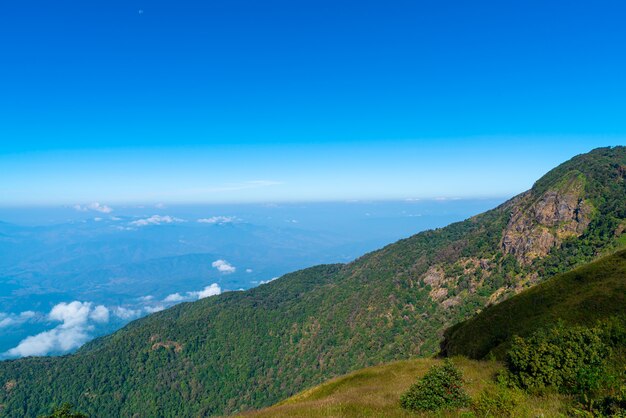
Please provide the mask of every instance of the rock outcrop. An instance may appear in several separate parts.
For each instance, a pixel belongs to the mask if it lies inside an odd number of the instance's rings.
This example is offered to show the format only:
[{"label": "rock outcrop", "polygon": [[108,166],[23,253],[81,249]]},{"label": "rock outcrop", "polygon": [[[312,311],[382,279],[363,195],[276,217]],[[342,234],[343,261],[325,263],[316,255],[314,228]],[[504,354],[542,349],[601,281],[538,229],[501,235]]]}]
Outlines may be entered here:
[{"label": "rock outcrop", "polygon": [[593,211],[592,205],[584,199],[584,177],[577,173],[572,173],[564,181],[545,192],[536,200],[532,190],[521,196],[519,204],[513,205],[513,212],[502,237],[502,247],[505,254],[511,254],[521,263],[526,265],[531,263],[535,258],[547,255],[552,248],[561,244],[565,238],[581,236],[589,224]]}]

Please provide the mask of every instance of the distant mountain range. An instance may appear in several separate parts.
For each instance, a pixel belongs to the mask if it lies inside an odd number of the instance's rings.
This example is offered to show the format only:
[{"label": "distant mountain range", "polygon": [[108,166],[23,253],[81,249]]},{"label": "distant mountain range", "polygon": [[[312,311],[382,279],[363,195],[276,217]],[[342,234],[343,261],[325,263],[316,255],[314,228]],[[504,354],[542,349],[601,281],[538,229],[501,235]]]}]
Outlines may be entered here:
[{"label": "distant mountain range", "polygon": [[93,341],[73,355],[56,358],[30,358],[0,363],[0,405],[6,416],[37,416],[52,405],[68,401],[92,416],[198,416],[228,414],[273,404],[303,389],[352,370],[392,360],[436,354],[446,328],[555,275],[590,262],[626,245],[626,147],[599,148],[561,164],[536,182],[532,189],[485,213],[443,228],[424,232],[368,254],[348,264],[323,265],[288,274],[272,282],[244,292],[231,292],[192,303],[185,303],[133,322],[114,334]]}]

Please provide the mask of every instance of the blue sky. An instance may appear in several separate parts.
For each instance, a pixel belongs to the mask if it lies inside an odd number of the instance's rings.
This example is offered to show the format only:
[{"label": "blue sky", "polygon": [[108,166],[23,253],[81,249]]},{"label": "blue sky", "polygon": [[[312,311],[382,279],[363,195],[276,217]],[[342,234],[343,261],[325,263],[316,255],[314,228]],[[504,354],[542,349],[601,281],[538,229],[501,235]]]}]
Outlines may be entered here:
[{"label": "blue sky", "polygon": [[561,161],[598,146],[626,144],[626,28],[623,23],[626,7],[621,1],[490,1],[169,1],[60,1],[4,2],[0,18],[0,116],[0,205],[67,204],[86,202],[220,202],[508,196],[528,188],[535,179]]}]

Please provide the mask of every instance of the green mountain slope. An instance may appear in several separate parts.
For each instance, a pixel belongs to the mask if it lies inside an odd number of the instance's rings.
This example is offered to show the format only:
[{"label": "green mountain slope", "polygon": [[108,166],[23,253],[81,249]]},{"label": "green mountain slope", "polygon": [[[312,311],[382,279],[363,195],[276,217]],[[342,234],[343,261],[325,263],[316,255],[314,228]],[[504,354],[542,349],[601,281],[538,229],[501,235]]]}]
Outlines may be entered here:
[{"label": "green mountain slope", "polygon": [[472,358],[482,358],[491,353],[502,359],[513,335],[528,336],[538,329],[553,325],[559,320],[572,325],[592,325],[599,320],[615,317],[626,318],[626,249],[567,273],[556,276],[501,303],[490,307],[474,317],[452,327],[445,332],[445,339],[442,345],[442,353],[448,355],[462,355]]},{"label": "green mountain slope", "polygon": [[[564,324],[594,326],[598,321],[616,317],[626,319],[626,249],[563,274],[558,275],[499,304],[490,307],[468,320],[452,327],[446,331],[443,345],[444,353],[449,356],[467,356],[481,358],[491,352],[502,359],[513,335],[528,336],[542,328],[552,328],[561,320]],[[297,394],[271,407],[242,414],[247,417],[323,417],[330,416],[353,417],[375,416],[396,417],[407,417],[416,415],[401,408],[399,398],[419,376],[423,375],[428,368],[440,360],[426,358],[401,361],[365,368],[331,380]],[[463,372],[466,389],[473,399],[488,386],[495,386],[495,374],[502,369],[501,363],[496,361],[474,361],[459,357],[453,357],[453,361]],[[566,415],[572,399],[562,396],[537,396],[527,393],[517,411],[527,416],[547,416]],[[460,416],[466,409],[447,411],[443,416]]]},{"label": "green mountain slope", "polygon": [[93,416],[195,416],[225,414],[270,405],[303,389],[352,370],[392,360],[436,353],[444,328],[469,317],[488,304],[502,300],[553,275],[592,260],[623,245],[626,222],[626,147],[601,148],[574,158],[547,174],[529,191],[488,212],[441,229],[421,233],[364,256],[347,265],[320,266],[296,272],[247,292],[233,292],[191,303],[183,304],[134,322],[118,332],[88,344],[76,354],[58,358],[32,358],[0,363],[0,406],[7,416],[35,416],[66,400]]}]

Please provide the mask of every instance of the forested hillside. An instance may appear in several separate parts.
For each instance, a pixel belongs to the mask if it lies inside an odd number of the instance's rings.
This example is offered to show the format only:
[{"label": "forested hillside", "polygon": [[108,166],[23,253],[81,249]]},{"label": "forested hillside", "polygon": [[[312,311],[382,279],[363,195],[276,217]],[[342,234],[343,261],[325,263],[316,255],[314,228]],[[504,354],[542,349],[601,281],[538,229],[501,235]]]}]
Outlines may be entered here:
[{"label": "forested hillside", "polygon": [[269,405],[328,378],[381,362],[436,353],[444,329],[490,305],[559,273],[588,262],[625,245],[626,211],[626,147],[602,148],[574,158],[548,173],[529,191],[488,212],[441,229],[421,233],[364,256],[346,265],[319,266],[289,274],[268,284],[243,292],[234,292],[178,306],[134,322],[110,336],[92,342],[73,355],[57,358],[34,358],[0,362],[0,405],[6,416],[34,416],[47,410],[50,405],[70,401],[92,416],[184,416],[226,414]]},{"label": "forested hillside", "polygon": [[626,249],[569,272],[556,276],[501,303],[488,308],[479,314],[446,330],[442,353],[449,356],[460,355],[478,359],[491,354],[500,359],[504,359],[506,351],[509,347],[513,336],[527,337],[539,329],[553,326],[560,321],[568,325],[578,325],[593,326],[597,321],[609,319],[613,317],[626,319]]}]

